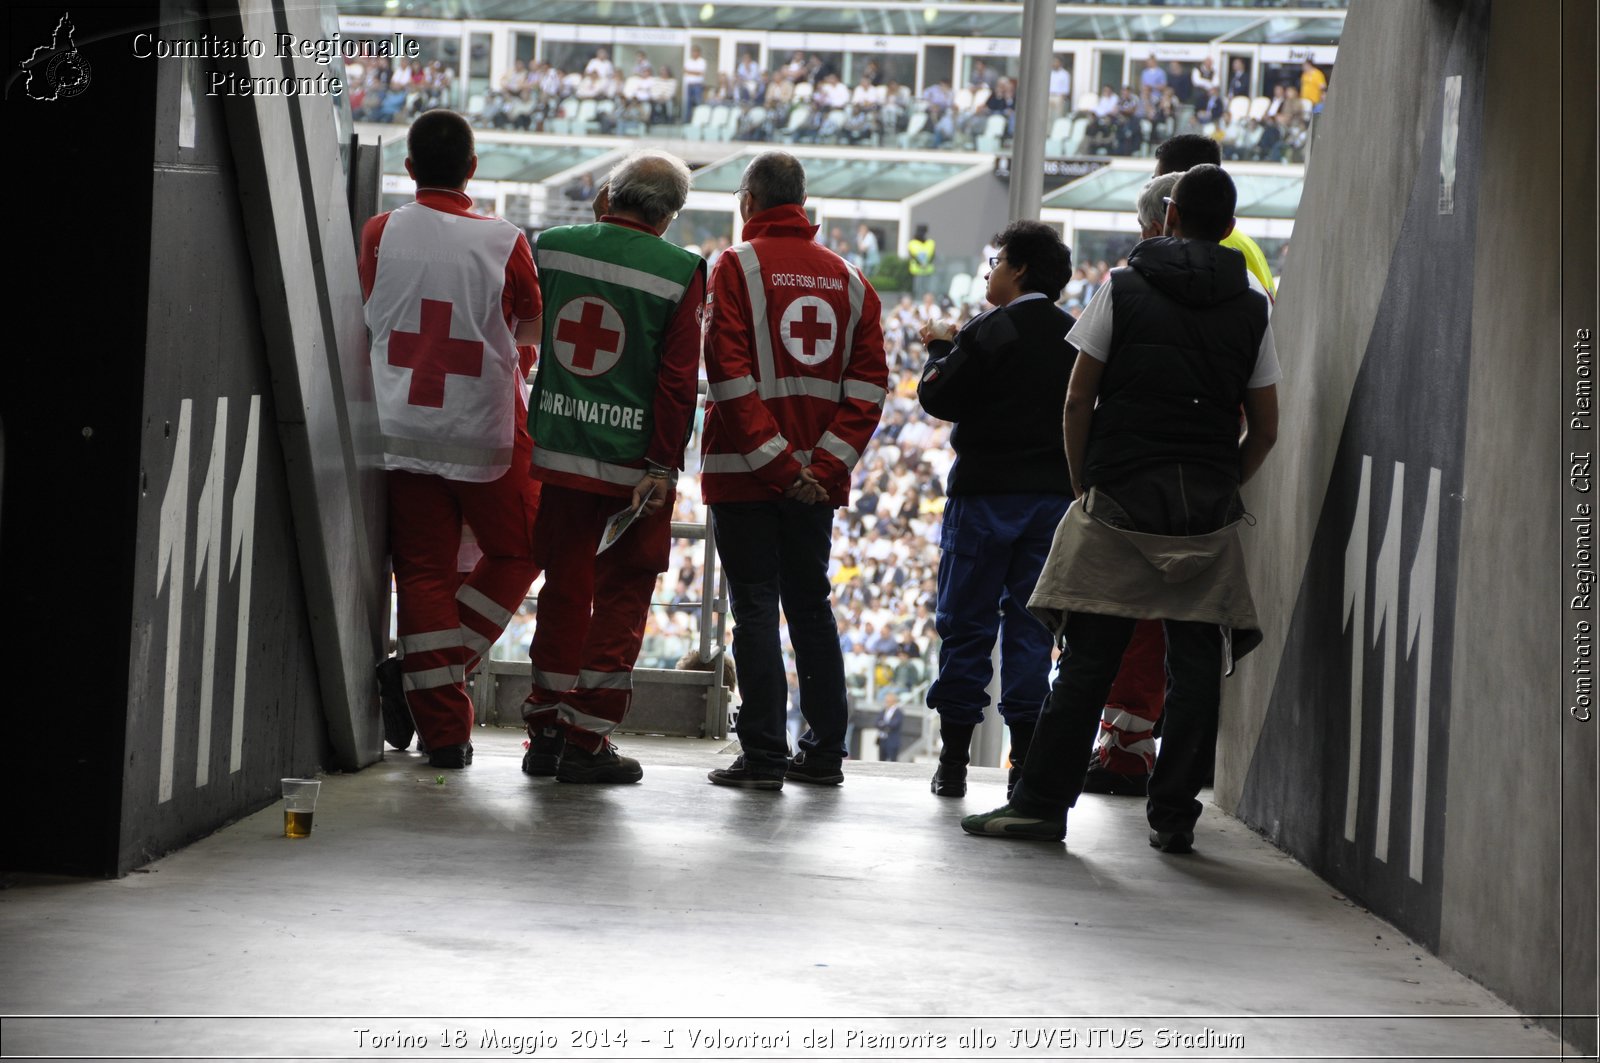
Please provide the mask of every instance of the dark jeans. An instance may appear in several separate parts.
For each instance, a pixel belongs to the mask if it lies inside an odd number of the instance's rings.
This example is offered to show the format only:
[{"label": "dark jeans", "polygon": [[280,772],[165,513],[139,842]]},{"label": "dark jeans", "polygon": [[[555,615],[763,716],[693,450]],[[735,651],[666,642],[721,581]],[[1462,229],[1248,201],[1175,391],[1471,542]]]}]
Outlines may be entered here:
[{"label": "dark jeans", "polygon": [[[1049,702],[1039,721],[1011,805],[1028,815],[1052,819],[1063,818],[1080,795],[1103,706],[1137,622],[1131,618],[1072,612],[1065,631],[1066,646]],[[1192,831],[1202,809],[1196,798],[1211,768],[1215,750],[1223,663],[1221,629],[1215,624],[1165,620],[1167,683],[1164,731],[1155,767],[1149,780],[1147,816],[1150,827],[1163,832]]]},{"label": "dark jeans", "polygon": [[767,502],[718,503],[711,506],[715,542],[727,576],[735,625],[732,644],[742,701],[737,732],[749,769],[781,775],[787,769],[788,747],[786,724],[787,683],[778,630],[780,604],[788,625],[799,681],[801,707],[810,729],[800,738],[800,748],[821,762],[843,759],[848,713],[842,656],[831,601],[827,573],[832,533],[833,508],[825,504],[807,505],[783,499]]}]

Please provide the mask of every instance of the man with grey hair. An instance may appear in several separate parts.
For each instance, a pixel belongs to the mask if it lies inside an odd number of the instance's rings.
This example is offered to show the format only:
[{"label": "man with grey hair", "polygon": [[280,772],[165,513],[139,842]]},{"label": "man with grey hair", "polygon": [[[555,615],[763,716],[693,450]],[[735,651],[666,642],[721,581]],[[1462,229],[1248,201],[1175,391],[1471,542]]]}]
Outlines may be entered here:
[{"label": "man with grey hair", "polygon": [[1166,211],[1166,199],[1170,197],[1182,174],[1175,172],[1157,176],[1145,184],[1138,197],[1137,204],[1137,214],[1141,240],[1162,236]]},{"label": "man with grey hair", "polygon": [[[643,777],[638,761],[620,755],[607,737],[628,712],[632,674],[656,577],[668,567],[672,502],[696,401],[706,269],[701,257],[660,239],[688,196],[689,170],[679,158],[641,151],[618,163],[603,186],[609,199],[597,223],[548,229],[534,247],[545,307],[539,370],[529,404],[533,476],[542,482],[542,507],[532,532],[533,554],[546,574],[531,648],[532,690],[522,710],[531,737],[522,770],[567,782],[628,783]],[[636,515],[619,536],[606,526],[621,509]]]},{"label": "man with grey hair", "polygon": [[[744,242],[723,253],[714,269],[706,366],[709,385],[702,486],[728,582],[735,625],[733,643],[743,702],[737,729],[743,754],[731,765],[709,773],[716,785],[759,790],[781,790],[785,779],[819,785],[841,784],[849,706],[828,578],[834,508],[848,502],[851,473],[878,424],[888,385],[878,297],[856,267],[815,241],[817,229],[804,213],[805,175],[799,160],[784,151],[766,151],[750,161],[737,194]],[[787,690],[778,626],[781,606],[793,647],[803,715],[810,726],[791,760],[785,723]]]}]

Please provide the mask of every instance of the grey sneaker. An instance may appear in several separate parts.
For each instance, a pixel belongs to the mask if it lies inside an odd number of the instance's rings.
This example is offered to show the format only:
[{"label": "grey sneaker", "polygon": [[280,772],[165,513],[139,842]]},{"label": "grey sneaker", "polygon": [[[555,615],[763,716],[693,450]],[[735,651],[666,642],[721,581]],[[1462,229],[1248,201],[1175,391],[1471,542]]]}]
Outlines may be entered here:
[{"label": "grey sneaker", "polygon": [[1027,815],[1007,805],[986,813],[964,817],[961,822],[962,829],[969,834],[985,837],[998,837],[1057,842],[1063,841],[1066,833],[1065,820],[1049,820]]}]

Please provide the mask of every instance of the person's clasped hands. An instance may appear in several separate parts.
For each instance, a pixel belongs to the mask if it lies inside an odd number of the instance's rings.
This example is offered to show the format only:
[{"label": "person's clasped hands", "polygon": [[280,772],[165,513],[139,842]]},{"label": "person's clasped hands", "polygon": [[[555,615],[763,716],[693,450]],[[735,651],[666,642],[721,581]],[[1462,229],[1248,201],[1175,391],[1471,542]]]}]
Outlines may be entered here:
[{"label": "person's clasped hands", "polygon": [[802,469],[796,479],[783,493],[783,497],[805,504],[814,504],[826,502],[828,498],[827,490],[822,486],[810,467]]}]

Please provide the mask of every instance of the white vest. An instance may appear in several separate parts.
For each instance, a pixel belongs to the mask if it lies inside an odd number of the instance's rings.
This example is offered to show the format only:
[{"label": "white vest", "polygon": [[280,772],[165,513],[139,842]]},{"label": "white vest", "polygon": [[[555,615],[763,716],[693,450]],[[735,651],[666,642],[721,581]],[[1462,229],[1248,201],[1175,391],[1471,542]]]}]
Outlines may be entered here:
[{"label": "white vest", "polygon": [[370,361],[386,468],[431,474],[462,481],[489,482],[501,476],[510,466],[521,388],[517,348],[502,308],[506,264],[521,231],[504,220],[467,218],[412,202],[392,211],[380,237],[376,278],[364,311],[371,334]]}]

